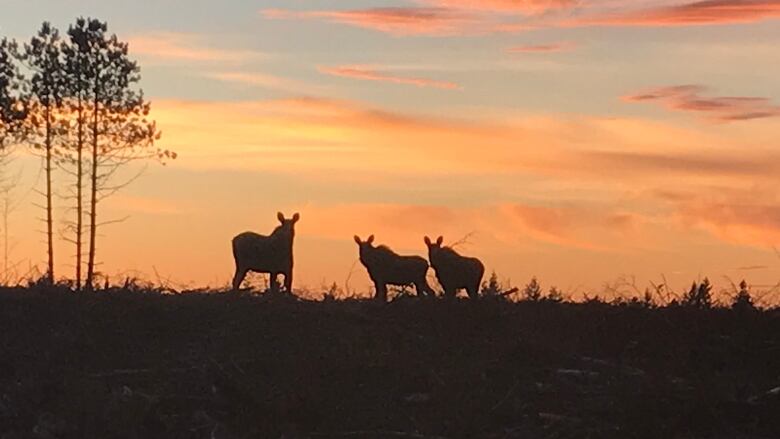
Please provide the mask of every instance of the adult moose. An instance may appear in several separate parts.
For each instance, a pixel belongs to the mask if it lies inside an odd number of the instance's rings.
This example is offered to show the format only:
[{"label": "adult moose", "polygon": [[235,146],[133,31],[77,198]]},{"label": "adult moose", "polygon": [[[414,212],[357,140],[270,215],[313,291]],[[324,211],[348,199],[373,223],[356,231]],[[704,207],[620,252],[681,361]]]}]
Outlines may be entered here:
[{"label": "adult moose", "polygon": [[436,273],[437,278],[444,290],[444,298],[455,298],[458,289],[465,289],[469,297],[475,300],[478,296],[480,284],[484,274],[484,266],[480,260],[476,258],[462,256],[450,247],[443,246],[443,237],[439,236],[436,242],[432,242],[426,235],[424,241],[428,248],[430,262]]},{"label": "adult moose", "polygon": [[270,273],[271,289],[275,292],[279,290],[278,278],[279,274],[284,274],[284,286],[287,293],[292,293],[293,249],[293,242],[295,234],[294,226],[300,220],[300,215],[296,212],[291,219],[286,219],[280,211],[277,216],[280,223],[269,236],[262,235],[252,232],[244,232],[234,237],[232,241],[232,248],[235,261],[236,269],[232,284],[234,292],[238,290],[246,275],[250,271],[261,273]]},{"label": "adult moose", "polygon": [[405,286],[413,283],[418,296],[435,294],[427,282],[426,276],[429,267],[428,263],[424,258],[417,256],[405,256],[399,255],[386,246],[373,246],[374,238],[372,234],[366,241],[362,241],[358,235],[353,237],[359,248],[360,261],[366,268],[372,281],[375,283],[376,297],[378,301],[385,302],[387,298],[387,285]]}]

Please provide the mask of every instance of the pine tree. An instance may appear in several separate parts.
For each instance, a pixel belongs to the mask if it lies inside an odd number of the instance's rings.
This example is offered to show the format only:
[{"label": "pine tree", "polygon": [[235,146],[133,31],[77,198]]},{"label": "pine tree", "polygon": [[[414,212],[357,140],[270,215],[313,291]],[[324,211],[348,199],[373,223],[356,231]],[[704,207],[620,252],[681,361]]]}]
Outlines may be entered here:
[{"label": "pine tree", "polygon": [[83,194],[87,120],[86,121],[88,92],[87,72],[89,60],[87,54],[81,51],[79,45],[75,44],[71,26],[68,32],[68,41],[63,45],[62,49],[64,56],[64,68],[66,79],[66,86],[65,93],[69,118],[68,134],[69,138],[68,149],[63,163],[76,168],[68,171],[75,180],[71,197],[75,204],[75,219],[67,225],[75,237],[66,239],[75,245],[75,284],[76,290],[80,290],[82,285],[83,251]]},{"label": "pine tree", "polygon": [[75,82],[74,92],[76,96],[83,99],[86,116],[88,158],[79,162],[88,164],[89,200],[89,246],[85,287],[91,289],[95,278],[97,229],[99,225],[97,209],[100,201],[125,186],[129,181],[115,183],[111,181],[119,169],[135,160],[147,158],[175,158],[175,153],[154,149],[154,142],[160,138],[155,122],[149,119],[150,105],[145,99],[142,92],[133,88],[140,80],[140,68],[128,55],[128,45],[118,39],[116,35],[108,35],[108,24],[97,19],[77,19],[68,32],[79,80]]},{"label": "pine tree", "polygon": [[549,291],[547,295],[544,299],[549,302],[558,303],[560,303],[564,301],[564,297],[562,292],[556,287],[552,286]]},{"label": "pine tree", "polygon": [[16,42],[3,37],[0,41],[0,151],[4,151],[23,136],[22,125],[26,117],[26,109],[22,95],[23,91],[23,83],[16,60],[18,56],[18,46]]},{"label": "pine tree", "polygon": [[492,271],[490,276],[488,280],[482,284],[481,292],[483,297],[495,297],[500,296],[503,292],[503,287],[498,279],[498,277],[495,271]]},{"label": "pine tree", "polygon": [[523,291],[523,295],[525,300],[532,301],[537,301],[541,300],[542,296],[542,289],[536,277],[533,277],[529,283],[525,287]]},{"label": "pine tree", "polygon": [[25,96],[26,87],[17,62],[19,58],[18,44],[14,41],[3,38],[0,42],[0,218],[2,222],[3,250],[2,277],[0,281],[6,286],[10,280],[9,263],[9,240],[8,217],[14,207],[11,198],[11,192],[18,182],[18,176],[14,177],[7,175],[8,168],[11,158],[12,147],[23,141],[25,134],[25,122],[27,118],[27,108]]},{"label": "pine tree", "polygon": [[739,289],[735,295],[732,300],[732,308],[736,310],[743,310],[754,309],[755,306],[753,300],[749,287],[746,281],[742,280],[739,285]]},{"label": "pine tree", "polygon": [[48,22],[44,22],[39,31],[25,47],[22,57],[24,64],[33,72],[30,81],[30,94],[28,102],[30,114],[28,118],[28,140],[34,151],[42,153],[45,178],[45,200],[48,268],[47,279],[49,283],[54,283],[54,264],[53,205],[53,187],[52,176],[58,142],[63,126],[63,98],[65,83],[65,73],[62,56],[62,43],[58,30],[52,27]]}]

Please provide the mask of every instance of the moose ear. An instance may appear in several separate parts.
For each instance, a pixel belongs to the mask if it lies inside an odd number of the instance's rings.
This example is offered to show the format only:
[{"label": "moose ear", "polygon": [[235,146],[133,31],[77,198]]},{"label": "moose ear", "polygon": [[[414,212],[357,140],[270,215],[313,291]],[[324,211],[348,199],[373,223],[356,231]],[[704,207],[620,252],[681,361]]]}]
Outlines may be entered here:
[{"label": "moose ear", "polygon": [[283,214],[282,212],[278,212],[277,215],[278,220],[283,223],[285,219]]},{"label": "moose ear", "polygon": [[425,244],[429,246],[432,244],[432,243],[429,237],[427,236],[425,236],[424,239]]},{"label": "moose ear", "polygon": [[437,245],[441,246],[443,243],[443,236],[439,236],[436,242],[437,244]]},{"label": "moose ear", "polygon": [[373,243],[375,238],[374,235],[370,235],[366,242],[370,244],[372,244]]},{"label": "moose ear", "polygon": [[299,213],[295,213],[292,218],[292,219],[294,223],[299,221],[300,217],[300,215]]},{"label": "moose ear", "polygon": [[354,236],[354,240],[359,246],[362,242],[359,236],[357,235]]}]

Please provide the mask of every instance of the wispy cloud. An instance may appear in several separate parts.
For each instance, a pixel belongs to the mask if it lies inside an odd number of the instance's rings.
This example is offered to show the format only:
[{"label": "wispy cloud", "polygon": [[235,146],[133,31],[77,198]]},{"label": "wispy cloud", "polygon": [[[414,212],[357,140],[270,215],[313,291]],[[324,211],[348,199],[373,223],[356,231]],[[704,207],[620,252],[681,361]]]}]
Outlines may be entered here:
[{"label": "wispy cloud", "polygon": [[335,66],[331,67],[325,66],[319,66],[318,69],[322,73],[334,76],[349,78],[360,80],[371,81],[387,82],[396,84],[411,85],[419,87],[428,87],[453,90],[462,88],[457,83],[446,81],[442,81],[418,77],[403,76],[380,70],[370,66],[350,65],[345,66]]},{"label": "wispy cloud", "polygon": [[296,11],[276,9],[261,10],[261,14],[268,19],[318,19],[360,27],[397,35],[443,35],[460,33],[464,28],[474,25],[477,18],[470,14],[446,8],[402,7],[393,8],[377,8],[346,10],[320,11]]},{"label": "wispy cloud", "polygon": [[760,197],[755,189],[734,191],[722,190],[718,193],[710,192],[692,194],[676,204],[676,217],[685,225],[702,229],[727,242],[743,245],[750,245],[762,248],[780,245],[780,203],[776,203],[776,191],[759,191]]},{"label": "wispy cloud", "polygon": [[506,52],[513,53],[548,53],[568,51],[574,49],[574,44],[569,42],[560,42],[556,43],[533,45],[525,45],[510,47]]},{"label": "wispy cloud", "polygon": [[710,25],[742,23],[749,23],[780,18],[780,0],[706,0],[678,5],[651,8],[583,17],[575,20],[568,24],[579,25],[634,26],[677,26]]},{"label": "wispy cloud", "polygon": [[323,91],[323,86],[310,84],[297,80],[274,75],[256,72],[224,71],[226,72],[207,73],[205,76],[209,78],[225,82],[276,90],[284,91],[298,95],[315,93]]},{"label": "wispy cloud", "polygon": [[470,0],[418,0],[419,6],[392,7],[338,10],[320,10],[300,11],[284,9],[264,9],[259,12],[265,19],[312,19],[344,24],[386,33],[397,36],[449,36],[497,33],[516,33],[535,28],[534,24],[523,20],[531,15],[551,9],[560,9],[575,2],[566,0],[527,0],[521,1],[499,0],[478,1]]},{"label": "wispy cloud", "polygon": [[204,44],[204,38],[191,34],[164,32],[135,35],[129,38],[129,49],[131,54],[143,56],[154,61],[173,62],[227,62],[236,63],[264,59],[267,55],[256,51],[215,48]]},{"label": "wispy cloud", "polygon": [[[690,178],[694,176],[716,176],[721,179],[728,177],[743,178],[759,175],[769,175],[774,167],[773,160],[780,160],[780,154],[774,155],[762,155],[758,157],[752,157],[741,154],[713,154],[707,155],[700,151],[693,153],[688,152],[666,153],[614,151],[585,151],[574,154],[583,165],[597,169],[611,169],[636,174],[670,174],[683,175]],[[617,171],[603,171],[607,173],[614,173]]]},{"label": "wispy cloud", "polygon": [[[362,235],[376,234],[380,242],[413,248],[422,246],[422,237],[434,233],[445,236],[448,242],[454,241],[471,232],[485,239],[516,245],[520,242],[528,244],[539,243],[597,251],[611,251],[615,249],[614,243],[598,241],[606,234],[616,238],[640,237],[634,233],[634,224],[643,221],[637,216],[606,208],[598,210],[580,206],[552,206],[524,203],[509,203],[487,204],[476,207],[455,207],[439,205],[405,204],[353,203],[328,206],[309,205],[301,209],[304,216],[318,219],[317,224],[309,225],[306,233],[326,238],[347,239],[355,233]],[[351,218],[346,223],[342,218]]]},{"label": "wispy cloud", "polygon": [[565,9],[576,6],[580,0],[420,0],[421,2],[447,8],[486,11],[498,13],[538,13],[550,10]]},{"label": "wispy cloud", "polygon": [[698,114],[715,121],[726,122],[774,117],[780,116],[780,106],[772,104],[769,99],[761,97],[707,97],[702,95],[708,88],[698,85],[683,85],[677,86],[656,88],[622,97],[627,102],[651,102],[658,103],[673,111],[691,112]]},{"label": "wispy cloud", "polygon": [[[740,131],[731,134],[728,126],[718,127],[718,133],[640,119],[525,116],[499,120],[462,120],[388,111],[352,101],[311,98],[238,102],[197,102],[159,101],[155,103],[155,117],[166,129],[165,146],[189,157],[210,157],[198,165],[257,170],[279,167],[270,155],[261,161],[247,159],[267,152],[293,160],[296,166],[308,169],[331,166],[346,170],[363,169],[366,162],[382,162],[385,169],[401,169],[405,172],[442,175],[458,172],[464,175],[531,173],[557,179],[633,182],[642,185],[666,181],[671,170],[683,180],[698,177],[723,181],[742,180],[748,175],[765,179],[776,179],[773,165],[778,159],[777,153],[753,148],[748,154],[743,150],[748,146]],[[770,137],[777,126],[759,123],[756,128],[757,135]],[[330,154],[314,161],[308,150],[321,147]],[[349,152],[348,156],[339,156],[326,148]],[[191,163],[183,158],[178,163],[183,166]],[[227,139],[237,146],[229,148]]]}]

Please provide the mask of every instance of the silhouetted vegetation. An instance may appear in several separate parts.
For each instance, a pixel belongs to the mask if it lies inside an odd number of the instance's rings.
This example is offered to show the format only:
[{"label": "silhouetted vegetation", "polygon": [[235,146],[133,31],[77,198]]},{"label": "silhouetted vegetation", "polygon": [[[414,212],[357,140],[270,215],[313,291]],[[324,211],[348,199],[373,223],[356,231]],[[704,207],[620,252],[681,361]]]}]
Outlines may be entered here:
[{"label": "silhouetted vegetation", "polygon": [[421,300],[402,295],[385,305],[371,300],[302,300],[287,294],[164,294],[166,290],[130,281],[93,293],[72,294],[67,286],[45,286],[0,291],[0,438],[105,438],[316,438],[321,437],[392,438],[772,438],[780,435],[780,376],[780,315],[777,310],[759,310],[745,315],[725,307],[633,306],[629,300],[620,304],[490,300]]},{"label": "silhouetted vegetation", "polygon": [[68,117],[64,107],[66,96],[67,75],[63,64],[64,60],[61,50],[62,44],[58,31],[48,23],[43,23],[38,33],[26,44],[20,58],[31,74],[29,81],[29,93],[24,99],[28,112],[25,125],[25,140],[35,153],[42,156],[45,179],[45,189],[43,194],[45,199],[47,252],[47,276],[49,284],[55,282],[54,266],[55,261],[54,246],[53,191],[53,170],[57,155],[61,155],[66,145],[63,138],[63,133],[67,132]]},{"label": "silhouetted vegetation", "polygon": [[542,298],[542,288],[538,281],[536,277],[533,277],[523,290],[523,299],[530,301],[540,301]]},{"label": "silhouetted vegetation", "polygon": [[746,281],[742,280],[739,285],[739,289],[732,299],[732,303],[731,305],[733,309],[742,311],[746,310],[750,310],[755,308],[753,299]]},{"label": "silhouetted vegetation", "polygon": [[711,291],[712,287],[708,279],[706,277],[701,283],[694,282],[688,292],[683,297],[681,303],[684,306],[707,309],[712,307],[712,295]]},{"label": "silhouetted vegetation", "polygon": [[160,134],[154,122],[149,119],[150,105],[135,87],[140,80],[140,70],[136,62],[129,58],[128,45],[109,33],[107,23],[91,18],[78,18],[64,37],[50,24],[45,21],[36,35],[20,49],[18,43],[6,39],[0,40],[0,148],[4,154],[11,145],[27,144],[35,154],[41,156],[45,187],[43,191],[47,241],[47,280],[54,284],[54,235],[53,198],[55,191],[54,171],[56,166],[73,179],[73,184],[64,184],[66,200],[73,202],[73,220],[66,222],[66,229],[75,247],[75,283],[77,290],[82,287],[85,228],[88,233],[85,287],[93,288],[96,274],[97,230],[104,223],[98,222],[98,204],[132,181],[134,177],[115,180],[125,165],[137,159],[174,159],[176,153],[153,148]]},{"label": "silhouetted vegetation", "polygon": [[23,103],[23,80],[15,60],[18,55],[18,44],[3,37],[0,41],[0,149],[4,149],[17,141],[22,132],[20,126],[26,115],[26,110]]}]

